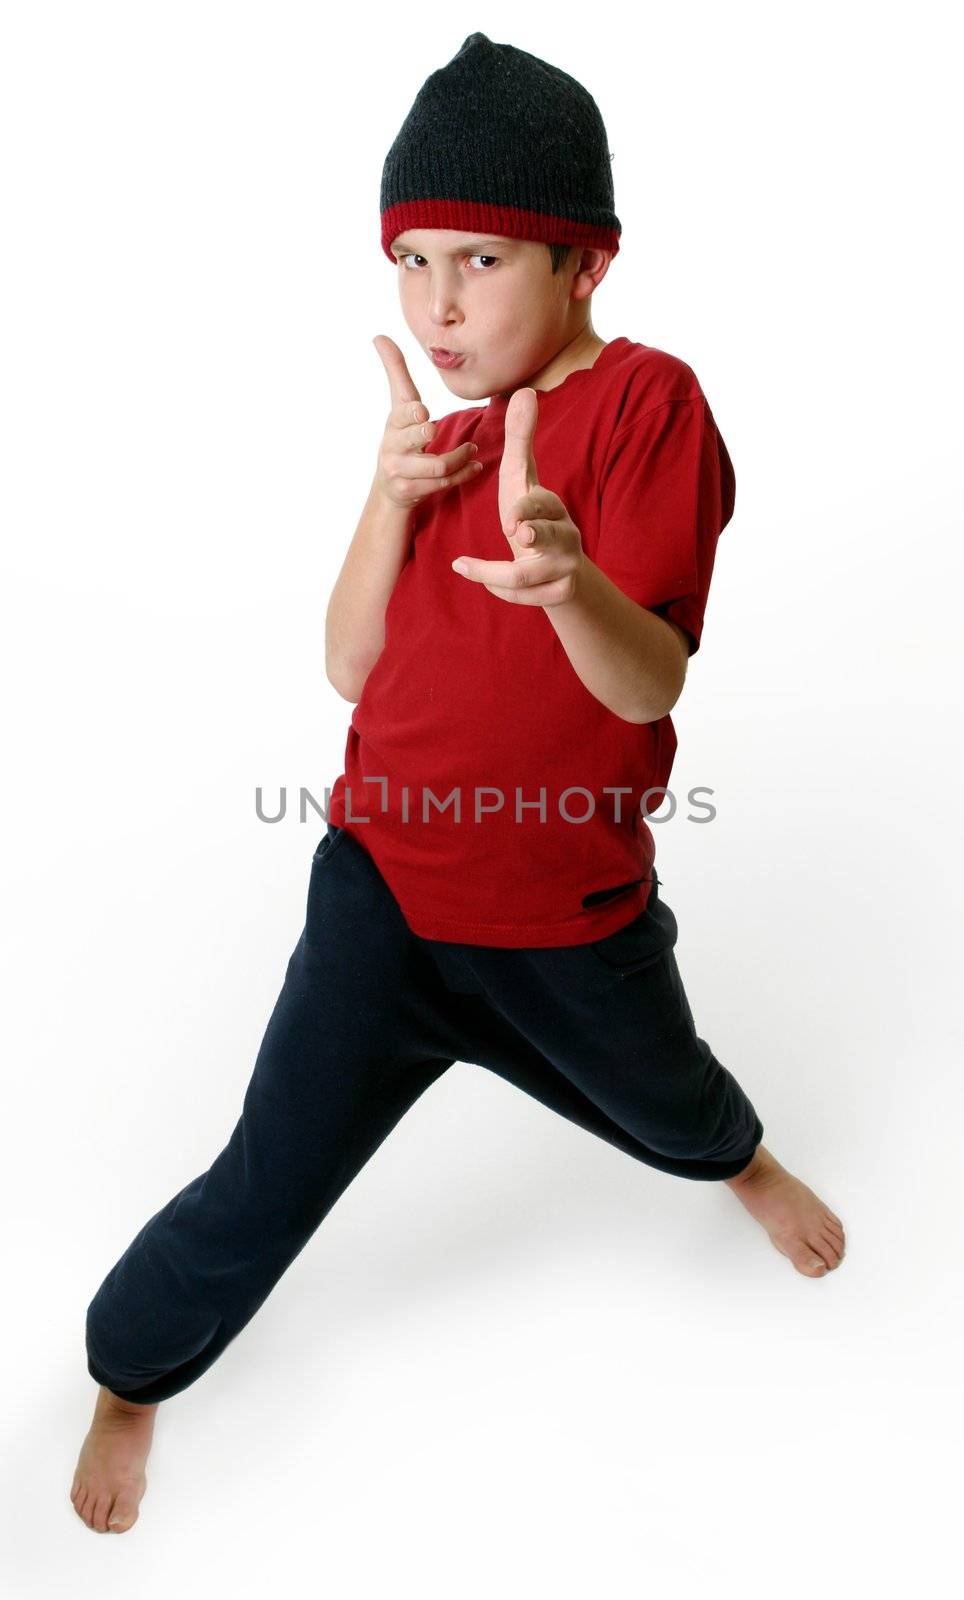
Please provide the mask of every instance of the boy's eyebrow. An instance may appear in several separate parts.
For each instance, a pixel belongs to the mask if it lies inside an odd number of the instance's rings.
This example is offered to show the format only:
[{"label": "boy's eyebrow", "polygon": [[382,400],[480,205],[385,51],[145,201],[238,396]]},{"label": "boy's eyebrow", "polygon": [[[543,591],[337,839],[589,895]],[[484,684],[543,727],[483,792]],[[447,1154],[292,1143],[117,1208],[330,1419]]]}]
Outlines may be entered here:
[{"label": "boy's eyebrow", "polygon": [[[479,246],[493,244],[501,247],[510,243],[510,240],[486,239],[465,240],[461,245],[447,253],[453,256],[464,253],[468,249],[475,249]],[[404,241],[395,241],[390,247],[394,253],[418,253],[412,244]]]}]

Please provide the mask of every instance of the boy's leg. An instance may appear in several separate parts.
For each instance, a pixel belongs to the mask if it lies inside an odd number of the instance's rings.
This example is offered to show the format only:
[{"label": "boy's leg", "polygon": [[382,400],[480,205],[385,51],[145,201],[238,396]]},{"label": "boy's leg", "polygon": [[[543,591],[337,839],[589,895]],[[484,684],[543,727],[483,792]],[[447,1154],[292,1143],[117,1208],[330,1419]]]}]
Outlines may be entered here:
[{"label": "boy's leg", "polygon": [[191,1181],[144,1225],[99,1288],[87,1312],[88,1370],[98,1383],[129,1401],[150,1405],[182,1391],[203,1373],[247,1323],[353,1178],[413,1102],[454,1060],[439,1050],[430,996],[419,991],[425,964],[397,906],[363,850],[343,831],[331,826],[312,862],[305,929],[289,961],[285,980],[264,1035],[239,1118],[229,1140],[208,1171]]},{"label": "boy's leg", "polygon": [[731,1179],[748,1166],[763,1135],[763,1124],[743,1089],[697,1034],[673,950],[678,932],[675,915],[653,886],[647,910],[626,928],[587,945],[510,950],[479,946],[435,944],[437,963],[466,993],[466,1028],[478,1043],[472,1059],[511,1081],[550,1108],[660,1171],[697,1180]]}]

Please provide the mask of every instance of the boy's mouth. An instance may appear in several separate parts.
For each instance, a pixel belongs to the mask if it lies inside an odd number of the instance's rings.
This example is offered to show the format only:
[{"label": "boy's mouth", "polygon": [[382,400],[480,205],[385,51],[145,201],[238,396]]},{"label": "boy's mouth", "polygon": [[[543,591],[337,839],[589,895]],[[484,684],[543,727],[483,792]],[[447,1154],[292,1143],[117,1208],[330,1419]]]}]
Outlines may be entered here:
[{"label": "boy's mouth", "polygon": [[457,366],[464,358],[463,353],[450,351],[439,347],[431,347],[430,354],[434,364],[439,367],[450,368]]}]

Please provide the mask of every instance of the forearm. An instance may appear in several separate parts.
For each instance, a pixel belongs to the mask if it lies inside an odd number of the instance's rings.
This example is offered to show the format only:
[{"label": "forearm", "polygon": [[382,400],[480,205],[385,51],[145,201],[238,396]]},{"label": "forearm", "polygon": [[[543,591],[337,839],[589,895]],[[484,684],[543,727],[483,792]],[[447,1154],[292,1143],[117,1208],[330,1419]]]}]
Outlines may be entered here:
[{"label": "forearm", "polygon": [[588,557],[583,556],[577,575],[575,592],[572,599],[543,608],[580,680],[593,696],[619,717],[636,724],[656,721],[672,709],[682,690],[686,667],[679,641],[667,623],[626,596]]},{"label": "forearm", "polygon": [[384,621],[387,605],[410,550],[412,509],[401,509],[379,492],[373,482],[361,517],[329,599],[325,623],[325,662],[328,679],[345,698],[358,699],[366,676],[384,647]]}]

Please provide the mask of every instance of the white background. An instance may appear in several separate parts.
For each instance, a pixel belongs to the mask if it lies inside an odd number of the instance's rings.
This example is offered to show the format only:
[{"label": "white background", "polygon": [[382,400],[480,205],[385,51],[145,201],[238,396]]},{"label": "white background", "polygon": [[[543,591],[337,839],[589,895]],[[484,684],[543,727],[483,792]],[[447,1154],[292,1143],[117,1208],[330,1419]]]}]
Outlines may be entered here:
[{"label": "white background", "polygon": [[[703,4],[623,10],[561,6],[335,8],[304,4],[32,4],[2,8],[2,507],[4,1082],[3,1571],[16,1600],[184,1594],[475,1597],[602,1594],[841,1596],[885,1581],[931,1593],[957,1553],[954,1493],[961,1414],[960,660],[954,645],[961,598],[958,79],[945,6]],[[673,351],[698,373],[737,469],[737,511],[720,545],[702,645],[677,711],[676,793],[707,783],[719,809],[712,825],[666,824],[656,842],[696,1025],[761,1110],[767,1146],[845,1220],[849,1254],[822,1280],[799,1276],[724,1185],[684,1182],[635,1163],[476,1067],[453,1066],[378,1151],[244,1332],[196,1385],[161,1406],[139,1523],[121,1538],[90,1533],[67,1498],[95,1395],[82,1342],[87,1301],[143,1221],[213,1160],[227,1139],[303,918],[310,857],[324,825],[259,822],[253,796],[334,784],[352,711],[324,677],[324,608],[362,507],[390,402],[374,334],[397,339],[434,417],[452,403],[405,328],[378,227],[380,165],[421,84],[476,28],[552,61],[590,88],[606,120],[623,245],[593,303],[594,328]]]}]

